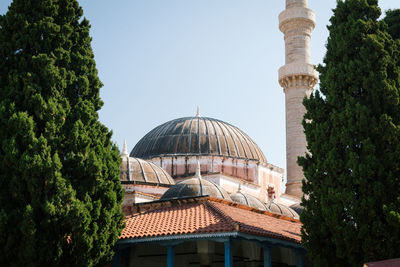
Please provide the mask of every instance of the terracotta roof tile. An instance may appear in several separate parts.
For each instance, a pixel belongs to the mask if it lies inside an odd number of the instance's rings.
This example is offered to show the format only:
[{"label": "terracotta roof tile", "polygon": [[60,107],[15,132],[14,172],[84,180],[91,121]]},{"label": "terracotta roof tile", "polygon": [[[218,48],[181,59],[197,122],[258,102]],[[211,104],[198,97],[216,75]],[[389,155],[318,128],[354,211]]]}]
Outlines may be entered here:
[{"label": "terracotta roof tile", "polygon": [[247,208],[246,206],[227,201],[207,197],[179,202],[169,202],[170,207],[163,203],[146,204],[154,207],[133,215],[126,216],[126,226],[119,239],[141,238],[193,234],[229,232],[237,231],[243,233],[285,240],[296,243],[300,243],[300,232],[301,224],[299,221],[270,213]]},{"label": "terracotta roof tile", "polygon": [[300,243],[301,239],[300,232],[301,227],[301,223],[293,221],[288,220],[283,218],[276,218],[266,213],[260,213],[243,209],[239,207],[232,206],[221,203],[215,202],[208,202],[217,208],[234,222],[239,225],[239,232],[269,237],[291,241],[298,243]]}]

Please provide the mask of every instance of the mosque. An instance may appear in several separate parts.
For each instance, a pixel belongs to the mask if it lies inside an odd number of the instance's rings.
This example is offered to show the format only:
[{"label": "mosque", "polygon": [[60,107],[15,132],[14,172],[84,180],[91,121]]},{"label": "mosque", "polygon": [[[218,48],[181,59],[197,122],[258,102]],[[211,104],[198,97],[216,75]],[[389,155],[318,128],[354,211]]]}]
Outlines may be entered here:
[{"label": "mosque", "polygon": [[315,13],[308,8],[307,0],[286,0],[286,8],[279,16],[279,29],[284,33],[285,47],[285,65],[279,69],[279,82],[285,92],[286,118],[286,139],[287,177],[286,190],[283,192],[284,170],[268,162],[263,152],[249,136],[237,127],[221,120],[201,116],[199,109],[195,116],[174,119],[156,127],[144,136],[129,152],[125,141],[121,154],[122,162],[120,170],[121,183],[125,190],[123,210],[126,215],[126,226],[117,242],[114,266],[262,266],[311,266],[304,258],[305,251],[301,244],[301,225],[299,218],[302,208],[299,204],[302,196],[301,183],[304,178],[301,168],[296,163],[297,157],[306,154],[306,141],[301,123],[305,110],[302,104],[303,97],[310,95],[319,77],[310,61],[310,44],[311,32],[315,26]]}]

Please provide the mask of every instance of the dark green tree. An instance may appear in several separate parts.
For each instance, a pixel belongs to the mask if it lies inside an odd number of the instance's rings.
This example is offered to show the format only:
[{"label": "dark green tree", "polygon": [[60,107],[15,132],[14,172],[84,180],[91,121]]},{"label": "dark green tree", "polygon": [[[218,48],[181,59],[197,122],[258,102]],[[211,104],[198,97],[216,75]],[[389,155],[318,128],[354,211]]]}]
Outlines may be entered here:
[{"label": "dark green tree", "polygon": [[399,48],[390,35],[386,31],[386,24],[378,21],[381,12],[376,0],[348,0],[338,2],[328,28],[330,33],[327,43],[327,51],[322,65],[317,67],[320,74],[320,88],[308,99],[304,100],[306,111],[303,123],[308,144],[309,153],[299,160],[307,180],[303,182],[303,191],[306,197],[301,200],[305,208],[300,217],[303,223],[302,241],[315,266],[360,266],[365,262],[396,257],[400,256],[400,122],[399,91],[400,87]]},{"label": "dark green tree", "polygon": [[100,265],[111,260],[113,247],[123,227],[123,216],[121,210],[123,194],[119,179],[119,151],[111,141],[112,133],[99,122],[98,111],[103,104],[99,96],[99,90],[102,85],[97,74],[89,33],[90,24],[83,16],[83,11],[76,0],[14,0],[5,15],[0,16],[0,230],[0,266],[89,266]]},{"label": "dark green tree", "polygon": [[386,14],[384,15],[386,15],[383,21],[388,24],[388,33],[395,39],[400,39],[400,9],[396,9],[392,10],[389,10],[385,12]]}]

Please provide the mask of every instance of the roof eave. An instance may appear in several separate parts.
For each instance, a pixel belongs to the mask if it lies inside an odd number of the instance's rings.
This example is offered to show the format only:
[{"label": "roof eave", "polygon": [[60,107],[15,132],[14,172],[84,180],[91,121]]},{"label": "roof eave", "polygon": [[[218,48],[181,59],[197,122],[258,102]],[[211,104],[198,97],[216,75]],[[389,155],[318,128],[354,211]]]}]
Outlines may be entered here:
[{"label": "roof eave", "polygon": [[270,246],[279,246],[296,249],[304,249],[300,243],[267,237],[248,234],[234,231],[235,232],[222,232],[212,233],[194,234],[172,235],[151,237],[137,238],[131,239],[133,238],[122,239],[118,240],[116,246],[128,246],[133,244],[150,243],[159,243],[172,244],[170,243],[178,244],[184,242],[200,240],[205,240],[203,239],[211,240],[217,242],[223,242],[227,241],[231,238],[245,239],[255,241],[263,245]]}]

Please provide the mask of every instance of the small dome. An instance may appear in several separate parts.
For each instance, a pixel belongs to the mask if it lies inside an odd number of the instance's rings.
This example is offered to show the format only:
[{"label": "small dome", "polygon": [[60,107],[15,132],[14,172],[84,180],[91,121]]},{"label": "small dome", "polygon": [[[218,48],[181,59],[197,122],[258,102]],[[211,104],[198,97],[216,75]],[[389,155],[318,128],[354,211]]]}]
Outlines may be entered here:
[{"label": "small dome", "polygon": [[255,197],[251,195],[242,193],[240,190],[237,192],[229,195],[234,202],[249,206],[250,207],[260,210],[266,211],[270,211],[269,210],[265,204],[262,201]]},{"label": "small dome", "polygon": [[130,153],[131,156],[147,159],[162,156],[194,156],[209,155],[226,157],[238,159],[244,159],[253,160],[265,163],[266,159],[263,153],[253,140],[246,134],[238,128],[225,122],[213,118],[201,117],[199,115],[195,117],[187,117],[175,119],[165,123],[155,128],[145,135],[136,145]]},{"label": "small dome", "polygon": [[297,214],[301,215],[301,214],[304,209],[304,207],[299,204],[301,203],[297,203],[290,206],[290,208],[292,208]]},{"label": "small dome", "polygon": [[121,181],[125,181],[137,183],[146,183],[168,185],[173,185],[176,183],[173,179],[166,171],[152,163],[146,161],[141,159],[121,155],[122,163],[120,169],[120,177]]},{"label": "small dome", "polygon": [[161,200],[173,199],[180,198],[188,197],[205,196],[210,196],[216,198],[231,200],[228,193],[222,188],[216,184],[207,180],[195,177],[187,180],[182,181],[169,188],[160,199]]},{"label": "small dome", "polygon": [[299,219],[299,215],[292,209],[282,204],[280,204],[273,202],[269,202],[268,204],[267,202],[267,207],[271,212],[286,216],[286,217],[290,217],[295,219]]}]

